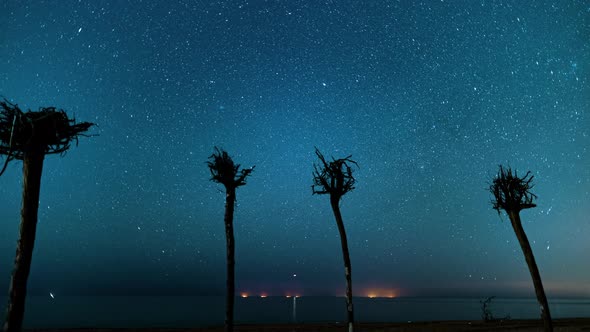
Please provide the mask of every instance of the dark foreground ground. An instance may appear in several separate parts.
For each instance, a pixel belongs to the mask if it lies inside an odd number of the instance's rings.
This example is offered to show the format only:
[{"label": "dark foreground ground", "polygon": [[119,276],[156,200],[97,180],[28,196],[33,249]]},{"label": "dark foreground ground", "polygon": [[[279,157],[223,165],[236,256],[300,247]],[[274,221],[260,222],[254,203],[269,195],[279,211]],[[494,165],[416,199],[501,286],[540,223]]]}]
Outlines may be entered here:
[{"label": "dark foreground ground", "polygon": [[[479,321],[451,321],[429,322],[395,323],[363,323],[355,325],[355,332],[396,332],[435,331],[439,332],[470,331],[543,331],[543,326],[541,320],[507,320],[503,321],[485,322]],[[278,331],[291,332],[295,331],[324,332],[330,332],[335,331],[342,332],[347,330],[344,324],[326,324],[295,324],[273,325],[237,325],[235,330],[244,332],[263,331]],[[134,329],[94,329],[90,328],[78,329],[35,329],[25,330],[29,332],[55,332],[59,331],[68,332],[130,332],[134,331],[147,332],[222,332],[224,327],[215,327],[213,328],[188,328],[178,329],[156,328]],[[581,331],[590,331],[590,318],[580,318],[576,319],[560,319],[554,320],[554,331],[566,332]]]}]

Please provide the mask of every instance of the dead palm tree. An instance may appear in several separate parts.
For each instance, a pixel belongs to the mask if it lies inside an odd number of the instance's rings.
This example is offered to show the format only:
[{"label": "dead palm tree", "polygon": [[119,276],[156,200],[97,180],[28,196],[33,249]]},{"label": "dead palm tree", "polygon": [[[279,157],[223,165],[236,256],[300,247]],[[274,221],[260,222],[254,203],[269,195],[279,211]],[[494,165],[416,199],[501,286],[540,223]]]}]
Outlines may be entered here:
[{"label": "dead palm tree", "polygon": [[40,188],[44,158],[48,154],[62,154],[69,149],[72,141],[77,141],[78,137],[83,135],[93,124],[88,122],[76,123],[74,119],[70,119],[63,110],[59,110],[53,107],[41,108],[37,112],[30,111],[24,112],[16,105],[5,100],[0,102],[0,154],[7,156],[0,175],[5,171],[9,162],[13,160],[23,160],[23,189],[20,232],[17,244],[15,263],[10,283],[6,321],[4,327],[4,332],[17,332],[21,330],[24,315],[27,281],[31,264],[36,231]]},{"label": "dead palm tree", "polygon": [[357,163],[351,159],[352,155],[342,159],[336,159],[332,158],[332,161],[327,162],[321,152],[316,148],[315,152],[321,163],[319,166],[314,164],[312,194],[328,194],[330,197],[330,201],[340,235],[344,263],[346,283],[346,294],[348,331],[352,332],[354,328],[354,317],[352,293],[351,265],[347,241],[346,233],[339,206],[340,199],[347,193],[355,189],[354,185],[356,181],[354,177],[351,165],[353,164],[358,167]]},{"label": "dead palm tree", "polygon": [[240,169],[240,164],[234,164],[234,162],[227,152],[221,149],[215,147],[215,151],[209,158],[207,164],[211,173],[211,180],[224,185],[226,189],[226,193],[224,223],[225,223],[227,258],[226,263],[227,267],[226,292],[226,303],[225,332],[233,332],[233,318],[235,291],[234,253],[235,247],[233,229],[233,220],[234,206],[236,198],[236,188],[246,184],[246,178],[250,175],[254,168],[244,169]]},{"label": "dead palm tree", "polygon": [[538,197],[529,191],[534,187],[532,183],[533,177],[530,171],[526,173],[523,177],[519,177],[516,171],[512,172],[511,168],[505,168],[500,165],[498,173],[488,190],[494,195],[493,208],[500,213],[502,209],[507,213],[526,260],[533,282],[537,299],[540,305],[541,314],[544,324],[545,331],[553,331],[552,324],[548,303],[543,287],[540,274],[531,248],[527,237],[523,228],[519,214],[521,210],[536,207],[532,201]]}]

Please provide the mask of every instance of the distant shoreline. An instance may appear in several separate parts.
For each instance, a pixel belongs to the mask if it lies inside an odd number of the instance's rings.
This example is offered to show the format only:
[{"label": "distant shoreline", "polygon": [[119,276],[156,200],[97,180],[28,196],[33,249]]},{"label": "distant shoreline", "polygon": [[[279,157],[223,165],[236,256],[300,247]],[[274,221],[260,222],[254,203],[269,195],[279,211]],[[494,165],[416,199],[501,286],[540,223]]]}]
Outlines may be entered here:
[{"label": "distant shoreline", "polygon": [[[407,332],[422,331],[436,331],[440,332],[463,331],[503,331],[507,330],[518,331],[542,331],[543,324],[541,320],[529,320],[515,319],[513,320],[498,320],[487,322],[471,320],[392,323],[360,323],[356,324],[357,331],[376,332],[392,332],[403,331]],[[311,323],[309,324],[240,324],[235,326],[236,331],[252,332],[257,331],[293,331],[322,332],[343,331],[346,326],[342,323]],[[218,332],[223,331],[223,326],[202,328],[94,328],[38,329],[26,329],[25,332],[129,332],[133,331],[144,332]],[[555,331],[586,331],[590,329],[590,318],[553,319]]]},{"label": "distant shoreline", "polygon": [[[477,296],[473,295],[459,296],[444,295],[432,296],[423,295],[417,296],[396,296],[392,297],[386,296],[377,296],[373,297],[362,295],[354,295],[353,298],[390,299],[404,300],[413,299],[469,299],[480,300],[486,298],[488,295]],[[221,297],[225,298],[225,295],[188,295],[184,294],[172,295],[160,295],[142,294],[120,295],[100,294],[90,295],[84,294],[80,295],[70,294],[60,294],[56,296],[61,298],[66,297],[111,297],[122,298],[145,297],[205,297],[210,298],[217,297]],[[576,296],[548,296],[548,301],[577,300],[586,300],[590,301],[590,295]],[[509,296],[495,295],[496,300],[508,299],[511,300],[519,299],[526,300],[537,300],[534,295],[525,296],[511,295]],[[253,294],[245,297],[236,294],[236,299],[267,298],[292,298],[292,296],[276,295],[266,295],[263,297],[257,294]],[[297,298],[346,298],[342,295],[302,295]],[[50,297],[49,293],[45,294],[27,294],[28,297],[42,298],[46,298]],[[0,295],[0,300],[8,299],[8,295]]]}]

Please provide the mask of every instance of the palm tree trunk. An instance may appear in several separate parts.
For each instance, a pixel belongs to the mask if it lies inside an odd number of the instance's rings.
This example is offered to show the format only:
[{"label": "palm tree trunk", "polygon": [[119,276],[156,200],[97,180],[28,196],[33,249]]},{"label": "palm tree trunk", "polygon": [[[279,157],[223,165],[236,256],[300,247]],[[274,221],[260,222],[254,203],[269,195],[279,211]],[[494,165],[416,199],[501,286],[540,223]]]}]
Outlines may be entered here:
[{"label": "palm tree trunk", "polygon": [[509,215],[515,233],[525,257],[533,282],[537,299],[540,305],[541,314],[544,324],[544,328],[546,332],[552,332],[553,330],[549,307],[542,283],[540,274],[531,248],[527,237],[522,226],[519,212],[510,212]]},{"label": "palm tree trunk", "polygon": [[346,285],[346,297],[347,309],[348,331],[353,332],[354,330],[354,316],[353,307],[352,290],[351,269],[351,265],[347,241],[346,231],[344,225],[339,207],[339,198],[331,196],[331,206],[333,210],[340,235],[343,256],[345,269]]},{"label": "palm tree trunk", "polygon": [[233,220],[235,197],[235,188],[228,188],[226,191],[225,214],[224,218],[226,235],[226,242],[227,258],[226,262],[227,266],[226,291],[226,305],[225,328],[225,332],[233,332],[234,322],[233,323],[235,291],[235,275],[234,266],[235,266],[234,253],[235,249],[233,227]]},{"label": "palm tree trunk", "polygon": [[25,153],[23,161],[23,189],[21,218],[19,238],[17,245],[15,261],[9,291],[9,299],[6,320],[4,326],[4,332],[20,332],[22,327],[24,316],[27,282],[30,270],[36,233],[40,188],[44,158],[44,151],[38,150]]}]

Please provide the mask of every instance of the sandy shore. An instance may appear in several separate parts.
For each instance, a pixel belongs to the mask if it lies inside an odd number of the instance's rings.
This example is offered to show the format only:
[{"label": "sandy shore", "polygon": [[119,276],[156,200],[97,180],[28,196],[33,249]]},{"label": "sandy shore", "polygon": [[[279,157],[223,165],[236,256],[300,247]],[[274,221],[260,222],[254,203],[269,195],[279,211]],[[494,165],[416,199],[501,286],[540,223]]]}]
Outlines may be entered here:
[{"label": "sandy shore", "polygon": [[[366,323],[356,324],[355,331],[360,332],[397,332],[434,331],[438,332],[471,331],[542,331],[543,326],[541,320],[504,320],[485,323],[481,321],[451,321],[429,322],[395,323]],[[237,325],[235,330],[251,332],[258,331],[282,331],[286,332],[299,331],[319,332],[346,331],[344,324],[295,324],[273,325]],[[55,332],[59,331],[68,332],[129,332],[133,331],[148,332],[222,332],[224,327],[213,327],[211,328],[183,328],[179,329],[159,328],[130,329],[102,328],[95,329],[91,328],[69,329],[29,329],[28,332]],[[590,331],[590,318],[579,318],[575,319],[554,319],[554,330],[563,332],[584,331]]]}]

